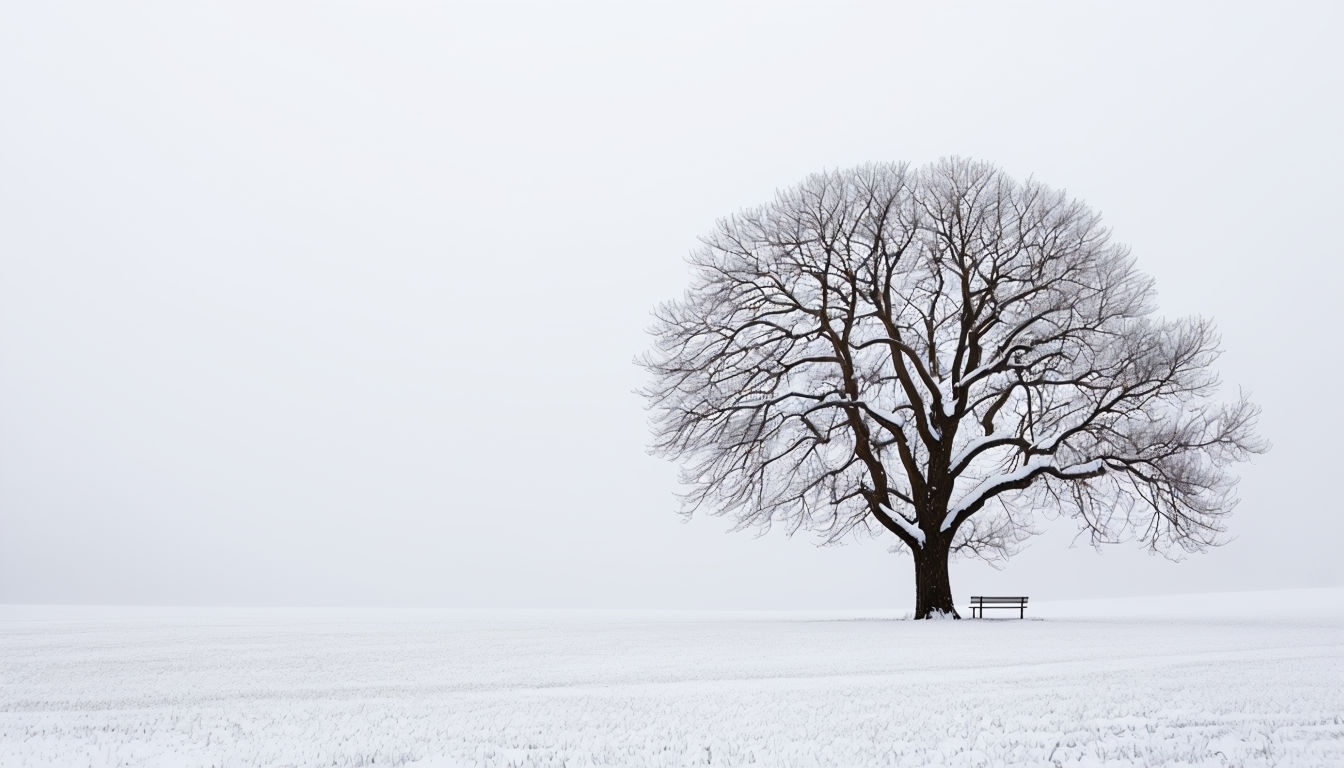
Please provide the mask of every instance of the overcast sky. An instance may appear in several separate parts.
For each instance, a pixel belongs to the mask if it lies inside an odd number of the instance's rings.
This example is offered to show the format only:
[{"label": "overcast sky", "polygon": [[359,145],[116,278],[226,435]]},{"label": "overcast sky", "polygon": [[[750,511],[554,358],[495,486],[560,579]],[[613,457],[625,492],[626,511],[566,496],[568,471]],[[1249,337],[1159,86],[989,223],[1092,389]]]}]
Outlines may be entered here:
[{"label": "overcast sky", "polygon": [[1158,285],[1163,313],[1212,315],[1224,335],[1223,379],[1254,394],[1274,450],[1245,468],[1231,545],[1175,565],[1134,546],[1070,548],[1073,524],[1060,520],[1002,572],[971,563],[953,566],[954,593],[1023,593],[1038,598],[1344,584],[1339,498],[1341,279],[1344,61],[1339,4],[667,3],[10,3],[0,10],[0,602],[247,604],[423,603],[459,607],[899,608],[913,605],[912,562],[878,539],[818,550],[809,536],[728,534],[725,519],[676,517],[674,466],[646,455],[648,431],[634,358],[646,345],[651,306],[686,286],[685,255],[716,218],[762,201],[811,172],[879,160],[927,162],[949,154],[977,157],[1068,190],[1095,207]]}]

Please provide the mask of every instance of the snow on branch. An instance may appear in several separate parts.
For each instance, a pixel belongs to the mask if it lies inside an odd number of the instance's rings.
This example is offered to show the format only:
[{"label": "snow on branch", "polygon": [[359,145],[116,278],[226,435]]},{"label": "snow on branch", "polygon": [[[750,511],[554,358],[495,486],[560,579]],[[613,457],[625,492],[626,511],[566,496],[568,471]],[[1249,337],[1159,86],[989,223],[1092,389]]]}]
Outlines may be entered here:
[{"label": "snow on branch", "polygon": [[913,539],[914,539],[921,548],[926,544],[926,536],[924,532],[913,523],[909,521],[902,515],[883,503],[879,508],[899,527]]},{"label": "snow on branch", "polygon": [[1105,465],[1101,458],[1064,467],[1057,467],[1053,456],[1037,456],[1015,470],[985,479],[949,507],[939,530],[946,533],[962,518],[979,509],[986,501],[1007,490],[1024,488],[1036,477],[1046,473],[1063,480],[1086,479],[1097,476],[1105,471]]}]

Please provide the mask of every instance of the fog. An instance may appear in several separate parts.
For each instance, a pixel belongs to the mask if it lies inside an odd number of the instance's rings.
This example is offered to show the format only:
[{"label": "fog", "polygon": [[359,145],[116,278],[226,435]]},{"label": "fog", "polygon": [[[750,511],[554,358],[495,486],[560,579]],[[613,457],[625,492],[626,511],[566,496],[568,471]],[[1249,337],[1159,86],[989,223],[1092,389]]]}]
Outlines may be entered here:
[{"label": "fog", "polygon": [[675,466],[649,456],[639,355],[654,304],[680,294],[689,279],[684,257],[717,218],[762,201],[814,171],[874,161],[928,162],[949,154],[976,157],[1067,190],[1095,208],[1157,283],[1162,313],[1213,316],[1223,334],[1222,378],[1254,395],[1272,451],[1246,466],[1229,545],[1173,564],[1131,543],[1093,551],[1060,519],[1001,572],[970,561],[953,566],[953,590],[1060,598],[1344,584],[1344,522],[1336,503],[1339,364],[1343,58],[1336,39],[1344,14],[1334,4],[865,4],[167,3],[7,4],[0,17],[0,603],[423,605],[455,607],[845,608],[913,605],[912,562],[879,537],[820,549],[809,535],[730,533],[727,519],[677,517]]}]

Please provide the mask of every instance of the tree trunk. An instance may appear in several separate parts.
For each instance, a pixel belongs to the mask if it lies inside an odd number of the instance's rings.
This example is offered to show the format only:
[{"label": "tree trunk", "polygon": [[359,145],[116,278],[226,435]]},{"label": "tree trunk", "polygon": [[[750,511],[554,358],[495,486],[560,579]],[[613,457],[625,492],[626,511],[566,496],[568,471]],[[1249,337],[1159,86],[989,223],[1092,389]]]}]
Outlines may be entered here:
[{"label": "tree trunk", "polygon": [[947,544],[929,540],[925,546],[914,550],[916,586],[916,602],[915,619],[944,618],[961,619],[955,608],[950,585],[949,570],[949,549]]}]

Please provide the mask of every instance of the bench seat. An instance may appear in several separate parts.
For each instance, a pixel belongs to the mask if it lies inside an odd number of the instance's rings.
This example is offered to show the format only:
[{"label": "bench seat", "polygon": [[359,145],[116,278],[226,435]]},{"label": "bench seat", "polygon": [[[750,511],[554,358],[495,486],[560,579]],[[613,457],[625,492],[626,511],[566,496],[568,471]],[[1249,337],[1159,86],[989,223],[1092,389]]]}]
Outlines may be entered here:
[{"label": "bench seat", "polygon": [[1019,619],[1025,619],[1025,610],[1028,600],[1028,596],[971,596],[972,618],[984,618],[984,609],[989,608],[996,608],[1019,609]]}]

